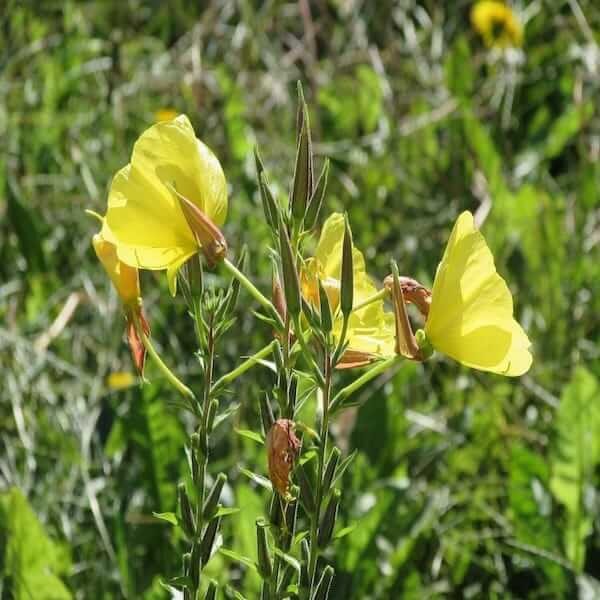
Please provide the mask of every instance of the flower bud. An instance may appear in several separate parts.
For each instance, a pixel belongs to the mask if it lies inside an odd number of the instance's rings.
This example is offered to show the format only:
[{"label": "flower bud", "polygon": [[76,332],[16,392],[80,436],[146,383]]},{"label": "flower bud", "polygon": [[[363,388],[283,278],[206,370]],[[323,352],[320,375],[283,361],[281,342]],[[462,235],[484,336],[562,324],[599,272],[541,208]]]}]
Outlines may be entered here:
[{"label": "flower bud", "polygon": [[329,169],[329,159],[326,159],[324,164],[313,194],[311,198],[306,212],[304,225],[306,230],[310,230],[315,226],[322,206],[324,201],[327,184]]},{"label": "flower bud", "polygon": [[182,481],[178,486],[178,498],[179,508],[181,515],[181,521],[184,531],[188,537],[192,538],[194,537],[196,528],[191,505],[187,492],[185,484]]},{"label": "flower bud", "polygon": [[318,544],[320,548],[325,548],[331,539],[334,528],[340,501],[341,494],[339,490],[335,489],[332,495],[324,513],[319,526],[318,537]]},{"label": "flower bud", "polygon": [[319,292],[320,312],[321,326],[324,332],[329,334],[332,330],[333,325],[332,322],[332,313],[327,293],[323,284],[321,280],[318,280]]},{"label": "flower bud", "polygon": [[396,353],[412,360],[422,360],[422,356],[417,345],[408,316],[408,315],[396,263],[393,260],[391,264],[392,270],[392,295],[396,332]]},{"label": "flower bud", "polygon": [[301,302],[300,285],[298,275],[295,264],[294,256],[286,228],[280,220],[279,227],[279,235],[285,297],[287,309],[292,318],[296,318],[300,315],[301,309]]},{"label": "flower bud", "polygon": [[291,198],[291,208],[293,217],[297,223],[301,223],[304,218],[308,201],[312,195],[313,181],[313,159],[309,120],[307,108],[300,85],[298,89],[299,101],[298,114],[297,151]]},{"label": "flower bud", "polygon": [[224,473],[219,473],[204,503],[202,511],[203,517],[205,519],[211,519],[216,510],[224,485],[228,479]]},{"label": "flower bud", "polygon": [[268,545],[267,534],[266,530],[267,526],[264,520],[259,518],[256,522],[257,542],[257,564],[259,573],[263,579],[267,579],[271,577],[272,571],[272,563]]},{"label": "flower bud", "polygon": [[282,548],[286,552],[290,550],[292,541],[295,534],[297,515],[297,501],[291,501],[286,505],[284,528],[281,544]]},{"label": "flower bud", "polygon": [[[424,317],[428,317],[432,294],[431,291],[412,278],[403,276],[399,276],[398,278],[405,302],[414,304]],[[384,280],[384,285],[387,290],[391,292],[393,291],[394,274],[390,274]]]},{"label": "flower bud", "polygon": [[340,457],[340,450],[334,446],[332,450],[329,458],[326,465],[325,472],[323,479],[323,494],[327,494],[331,486]]},{"label": "flower bud", "polygon": [[301,568],[300,583],[302,588],[308,588],[310,584],[309,578],[308,567],[310,559],[310,549],[308,541],[306,538],[302,539],[300,544],[301,558]]},{"label": "flower bud", "polygon": [[315,496],[313,490],[313,485],[307,471],[308,467],[308,463],[299,466],[296,470],[297,479],[300,489],[300,499],[307,513],[310,514],[314,513],[316,509],[316,505]]},{"label": "flower bud", "polygon": [[287,314],[287,308],[284,293],[278,273],[274,270],[272,278],[272,298],[273,304],[277,312],[281,318],[282,322],[286,323],[285,322]]},{"label": "flower bud", "polygon": [[353,253],[353,247],[352,234],[347,216],[345,218],[345,231],[343,240],[342,255],[341,278],[340,305],[341,311],[345,318],[348,318],[353,308],[354,280]]},{"label": "flower bud", "polygon": [[171,186],[179,201],[180,206],[186,220],[205,256],[208,262],[209,266],[213,266],[225,257],[228,248],[226,239],[217,225],[195,204],[183,196]]},{"label": "flower bud", "polygon": [[220,517],[212,519],[209,523],[202,538],[200,545],[200,561],[202,566],[206,565],[211,556],[217,531],[218,531],[221,519]]},{"label": "flower bud", "polygon": [[128,343],[134,364],[139,374],[143,376],[146,356],[146,348],[140,332],[136,326],[136,318],[145,336],[150,337],[150,328],[142,310],[141,305],[136,306],[131,305],[127,307],[126,324],[126,334]]},{"label": "flower bud", "polygon": [[301,443],[294,433],[295,427],[294,422],[287,419],[278,419],[274,423],[267,435],[266,441],[269,475],[274,488],[285,498],[289,497],[289,476],[300,450]]},{"label": "flower bud", "polygon": [[267,394],[265,394],[260,396],[260,401],[259,399],[260,407],[261,418],[263,429],[266,436],[271,429],[275,420]]}]

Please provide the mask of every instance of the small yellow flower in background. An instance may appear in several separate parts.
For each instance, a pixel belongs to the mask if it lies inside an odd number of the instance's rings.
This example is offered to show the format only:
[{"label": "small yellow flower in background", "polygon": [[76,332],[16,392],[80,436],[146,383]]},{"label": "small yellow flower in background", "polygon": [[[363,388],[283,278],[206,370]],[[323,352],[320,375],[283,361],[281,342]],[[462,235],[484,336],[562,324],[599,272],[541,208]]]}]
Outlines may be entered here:
[{"label": "small yellow flower in background", "polygon": [[528,371],[532,362],[529,338],[513,317],[513,301],[510,291],[502,277],[497,273],[492,254],[480,232],[476,229],[471,212],[463,212],[456,221],[442,259],[437,270],[431,295],[431,301],[425,325],[425,332],[428,342],[437,350],[467,366],[508,376],[518,376]]},{"label": "small yellow flower in background", "polygon": [[111,390],[116,391],[122,390],[132,386],[136,384],[137,379],[133,373],[129,372],[113,372],[108,375],[106,381],[107,385]]},{"label": "small yellow flower in background", "polygon": [[158,123],[166,121],[171,121],[177,117],[179,113],[175,110],[171,108],[162,108],[155,111],[154,116],[154,120]]},{"label": "small yellow flower in background", "polygon": [[[308,259],[301,271],[302,294],[306,300],[315,306],[319,305],[318,279],[320,280],[327,294],[334,318],[333,333],[335,340],[340,338],[343,322],[343,318],[338,308],[340,299],[342,250],[345,227],[344,216],[339,213],[333,213],[325,223],[313,258]],[[384,311],[383,299],[367,305],[351,314],[349,321],[347,334],[348,348],[337,368],[346,368],[364,365],[378,358],[393,356],[395,343],[393,315]],[[377,289],[366,272],[364,257],[358,249],[353,248],[354,288],[354,305],[357,306],[377,293]]]},{"label": "small yellow flower in background", "polygon": [[177,271],[185,261],[201,248],[206,252],[211,251],[217,258],[223,255],[225,242],[218,227],[225,221],[227,210],[227,185],[221,165],[210,149],[196,137],[191,124],[184,114],[174,119],[156,124],[143,133],[134,146],[130,163],[116,174],[111,185],[102,236],[116,246],[119,259],[132,267],[154,270],[166,269],[171,293],[175,295]]},{"label": "small yellow flower in background", "polygon": [[473,26],[479,33],[488,47],[496,47],[500,48],[515,47],[521,46],[523,41],[523,27],[521,22],[513,10],[503,2],[490,0],[482,0],[474,5],[471,10],[471,22]]}]

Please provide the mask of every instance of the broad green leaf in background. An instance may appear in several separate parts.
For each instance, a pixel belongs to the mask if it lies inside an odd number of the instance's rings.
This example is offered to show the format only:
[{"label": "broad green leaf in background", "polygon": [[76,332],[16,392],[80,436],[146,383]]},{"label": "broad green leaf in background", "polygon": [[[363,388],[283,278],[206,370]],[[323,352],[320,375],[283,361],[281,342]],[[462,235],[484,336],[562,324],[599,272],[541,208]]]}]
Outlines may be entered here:
[{"label": "broad green leaf in background", "polygon": [[63,549],[49,538],[20,489],[13,488],[0,495],[0,549],[2,549],[0,566],[3,580],[3,598],[13,598],[17,600],[69,600],[73,597],[60,578],[68,573],[69,561]]},{"label": "broad green leaf in background", "polygon": [[586,490],[593,487],[594,470],[600,463],[600,387],[596,378],[584,367],[577,367],[569,384],[563,391],[556,418],[556,435],[552,450],[550,488],[555,497],[565,507],[567,521],[564,537],[565,553],[578,572],[582,571],[585,559],[585,540],[592,530],[592,513],[586,503]]}]

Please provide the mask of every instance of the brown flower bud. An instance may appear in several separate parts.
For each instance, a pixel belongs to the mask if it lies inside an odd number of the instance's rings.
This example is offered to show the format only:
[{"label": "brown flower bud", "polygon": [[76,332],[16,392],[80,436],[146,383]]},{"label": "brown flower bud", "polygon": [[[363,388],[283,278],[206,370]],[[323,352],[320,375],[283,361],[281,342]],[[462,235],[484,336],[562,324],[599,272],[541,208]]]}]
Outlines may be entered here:
[{"label": "brown flower bud", "polygon": [[[402,293],[405,302],[414,304],[425,318],[428,316],[431,303],[431,291],[414,279],[406,276],[398,276]],[[384,280],[384,285],[387,290],[393,293],[393,275],[389,275]]]},{"label": "brown flower bud", "polygon": [[134,363],[139,374],[143,376],[146,354],[146,349],[140,334],[136,328],[133,313],[135,311],[137,319],[146,337],[150,335],[150,328],[142,310],[141,306],[128,308],[126,318],[127,322],[126,329],[127,338]]},{"label": "brown flower bud", "polygon": [[358,350],[347,349],[344,353],[339,362],[336,364],[335,368],[339,370],[361,367],[368,364],[377,358],[377,356],[367,352],[358,351]]},{"label": "brown flower bud", "polygon": [[213,266],[225,257],[228,247],[227,242],[222,232],[216,224],[195,204],[173,189],[178,199],[185,218],[208,262],[209,266]]},{"label": "brown flower bud", "polygon": [[283,498],[289,498],[289,476],[295,461],[298,456],[300,451],[301,443],[294,433],[295,425],[293,421],[286,419],[278,419],[274,423],[267,435],[266,442],[268,461],[269,476],[274,487]]}]

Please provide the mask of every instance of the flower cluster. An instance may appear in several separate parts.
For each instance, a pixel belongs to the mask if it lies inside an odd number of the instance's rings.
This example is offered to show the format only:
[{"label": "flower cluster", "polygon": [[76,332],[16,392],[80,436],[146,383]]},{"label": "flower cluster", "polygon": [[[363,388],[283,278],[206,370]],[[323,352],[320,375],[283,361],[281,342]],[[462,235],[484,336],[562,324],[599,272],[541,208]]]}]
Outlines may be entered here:
[{"label": "flower cluster", "polygon": [[[190,598],[199,596],[202,569],[213,553],[221,518],[232,511],[218,504],[227,476],[220,472],[210,489],[206,479],[211,432],[220,406],[219,396],[227,385],[271,354],[277,373],[272,395],[278,414],[276,419],[268,393],[259,401],[264,437],[251,433],[266,445],[272,491],[269,525],[257,520],[258,572],[263,579],[263,598],[279,598],[287,586],[286,577],[296,574],[305,597],[326,599],[334,570],[328,566],[318,572],[319,557],[332,540],[341,494],[336,484],[345,468],[337,447],[328,452],[329,417],[344,406],[344,398],[397,361],[405,359],[422,362],[437,351],[468,367],[508,376],[523,375],[532,364],[529,339],[513,315],[512,292],[497,271],[492,254],[469,211],[458,216],[430,288],[405,275],[400,275],[395,263],[380,289],[368,274],[363,253],[354,246],[348,216],[335,212],[325,219],[312,257],[305,254],[303,242],[315,229],[326,192],[328,162],[315,183],[308,113],[300,90],[297,153],[289,204],[279,203],[270,190],[262,161],[256,152],[259,189],[274,248],[273,300],[266,298],[243,273],[244,256],[235,265],[227,259],[228,244],[221,229],[227,214],[227,184],[221,165],[209,148],[197,138],[187,116],[167,116],[142,134],[134,146],[131,161],[114,176],[100,232],[93,237],[93,245],[124,306],[128,340],[137,369],[142,372],[147,350],[170,383],[186,397],[187,407],[197,419],[189,450],[190,479],[198,493],[188,494],[186,483],[179,484],[179,514],[157,515],[180,526],[190,546],[182,558],[184,577],[173,580]],[[176,295],[178,271],[185,265],[181,286],[198,338],[203,387],[201,400],[168,369],[151,345],[149,328],[142,309],[139,269],[165,270],[171,294]],[[216,343],[231,326],[240,285],[260,304],[274,333],[272,342],[214,382]],[[309,530],[301,537],[302,570],[280,572],[281,560],[272,560],[266,531],[270,526],[278,558],[288,552],[296,532],[298,505],[302,505]],[[298,421],[298,371],[304,371],[318,389],[321,406],[314,429]],[[204,290],[201,259],[211,268],[222,265],[234,277],[227,291]],[[334,396],[333,372],[369,366],[368,370]],[[415,331],[407,306],[415,305],[423,325]],[[215,593],[216,583],[210,583],[206,598]],[[309,437],[296,437],[297,430]],[[301,450],[307,454],[297,461]]]}]

